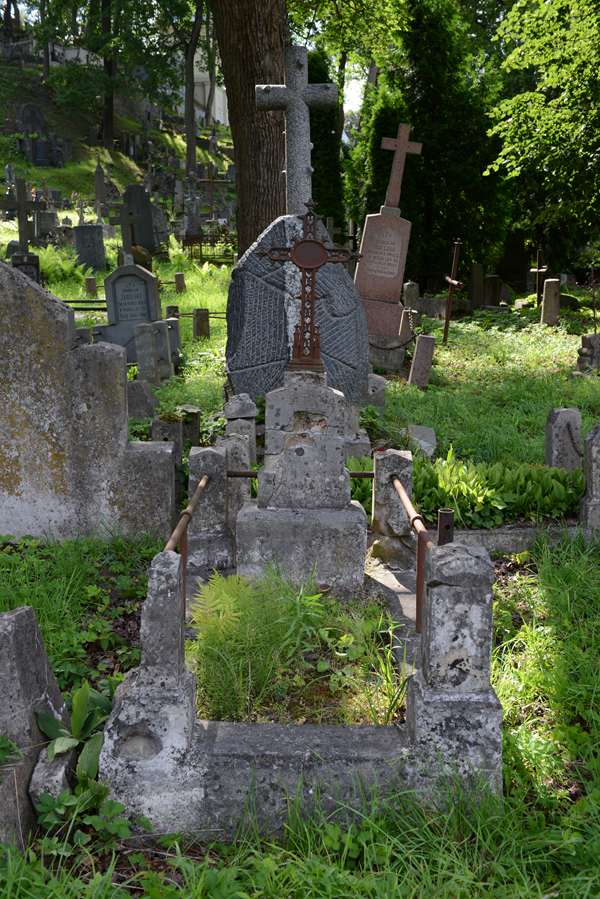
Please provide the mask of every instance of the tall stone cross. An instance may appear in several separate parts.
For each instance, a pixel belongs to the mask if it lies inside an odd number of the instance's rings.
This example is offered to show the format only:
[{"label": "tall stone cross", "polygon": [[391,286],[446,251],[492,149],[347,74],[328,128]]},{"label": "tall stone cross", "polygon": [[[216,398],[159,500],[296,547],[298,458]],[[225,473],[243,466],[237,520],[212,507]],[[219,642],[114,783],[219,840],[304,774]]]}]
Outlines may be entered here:
[{"label": "tall stone cross", "polygon": [[17,178],[16,183],[15,198],[7,197],[0,198],[0,209],[7,210],[17,208],[19,252],[24,253],[28,252],[29,237],[28,230],[28,216],[30,211],[40,205],[35,201],[28,198],[26,183],[24,179]]},{"label": "tall stone cross", "polygon": [[312,196],[312,174],[309,108],[335,107],[338,101],[337,90],[335,84],[308,84],[307,48],[291,46],[285,49],[285,85],[256,85],[255,90],[257,108],[263,110],[284,110],[286,120],[285,142],[286,150],[286,213],[302,216],[307,203]]},{"label": "tall stone cross", "polygon": [[422,143],[413,142],[409,141],[410,125],[400,123],[396,138],[383,137],[381,145],[382,149],[394,151],[393,163],[385,199],[385,206],[392,207],[399,207],[404,169],[407,153],[420,155],[422,150]]},{"label": "tall stone cross", "polygon": [[295,328],[292,355],[288,368],[292,370],[303,370],[324,371],[320,350],[320,334],[316,319],[316,287],[317,271],[327,263],[345,263],[353,257],[352,252],[344,248],[328,247],[316,237],[316,228],[317,218],[314,212],[314,203],[310,198],[305,204],[307,211],[303,217],[303,234],[291,247],[272,247],[262,253],[273,261],[291,261],[301,272],[301,303],[299,321]]}]

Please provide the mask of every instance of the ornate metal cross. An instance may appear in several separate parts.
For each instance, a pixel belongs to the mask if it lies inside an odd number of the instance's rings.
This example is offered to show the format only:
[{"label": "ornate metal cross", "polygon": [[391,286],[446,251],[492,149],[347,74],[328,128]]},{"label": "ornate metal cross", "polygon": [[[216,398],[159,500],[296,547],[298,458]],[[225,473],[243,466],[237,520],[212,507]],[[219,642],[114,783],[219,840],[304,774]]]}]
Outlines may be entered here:
[{"label": "ornate metal cross", "polygon": [[307,201],[312,196],[311,177],[312,173],[309,111],[311,107],[317,108],[334,107],[338,104],[337,87],[331,83],[324,84],[308,83],[307,49],[303,47],[290,46],[285,49],[285,85],[256,85],[255,90],[257,108],[263,110],[285,110],[286,126],[285,136],[286,154],[286,183],[287,213],[301,216]]},{"label": "ornate metal cross", "polygon": [[350,250],[334,247],[327,247],[316,235],[317,218],[315,214],[313,201],[309,200],[305,205],[308,211],[302,218],[303,226],[302,237],[289,247],[272,247],[262,253],[271,260],[282,262],[290,261],[301,271],[300,318],[295,328],[292,355],[287,367],[291,370],[303,370],[324,371],[320,350],[320,336],[315,314],[316,288],[316,273],[326,263],[345,263],[356,256]]},{"label": "ornate metal cross", "polygon": [[381,148],[394,151],[394,155],[390,177],[385,200],[385,206],[399,207],[402,182],[406,156],[409,153],[420,155],[422,150],[422,143],[413,142],[409,141],[410,126],[402,123],[398,126],[397,138],[382,138]]}]

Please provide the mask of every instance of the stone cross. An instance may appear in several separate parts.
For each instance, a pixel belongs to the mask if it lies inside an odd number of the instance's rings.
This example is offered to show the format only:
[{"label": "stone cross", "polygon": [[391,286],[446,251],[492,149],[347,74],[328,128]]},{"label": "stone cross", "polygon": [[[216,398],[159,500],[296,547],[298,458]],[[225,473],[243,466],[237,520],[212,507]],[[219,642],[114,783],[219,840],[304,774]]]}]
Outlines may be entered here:
[{"label": "stone cross", "polygon": [[272,247],[263,254],[273,261],[291,261],[301,272],[301,305],[299,321],[295,329],[292,356],[288,368],[292,370],[301,370],[324,371],[320,348],[320,336],[315,313],[316,289],[316,274],[319,268],[328,263],[346,263],[353,255],[350,250],[334,247],[327,247],[316,236],[316,218],[313,201],[309,200],[305,205],[308,211],[303,217],[303,236],[290,247]]},{"label": "stone cross", "polygon": [[103,167],[98,159],[95,171],[95,200],[97,205],[103,206],[106,202],[106,194],[105,175]]},{"label": "stone cross", "polygon": [[308,84],[307,48],[292,46],[285,49],[285,85],[255,85],[256,106],[262,110],[285,110],[286,126],[285,136],[286,150],[286,196],[287,214],[302,216],[306,205],[312,195],[312,173],[309,111],[311,107],[335,107],[338,101],[337,90],[335,84]]},{"label": "stone cross", "polygon": [[400,123],[396,138],[382,138],[381,148],[394,151],[393,163],[385,199],[385,206],[392,207],[399,207],[402,182],[406,158],[408,153],[420,155],[422,150],[422,143],[413,142],[409,141],[410,125]]},{"label": "stone cross", "polygon": [[17,208],[17,213],[19,241],[19,252],[24,253],[28,253],[28,214],[38,205],[35,200],[28,199],[26,184],[25,179],[16,178],[16,198],[6,197],[0,198],[0,209],[4,210]]}]

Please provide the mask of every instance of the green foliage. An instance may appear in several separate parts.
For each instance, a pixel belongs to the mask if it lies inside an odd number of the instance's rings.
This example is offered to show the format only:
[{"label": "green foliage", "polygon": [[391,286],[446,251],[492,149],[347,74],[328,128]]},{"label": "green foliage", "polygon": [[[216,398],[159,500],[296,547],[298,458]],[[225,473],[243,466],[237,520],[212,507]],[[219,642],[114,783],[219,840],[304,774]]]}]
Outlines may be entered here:
[{"label": "green foliage", "polygon": [[445,459],[436,459],[433,463],[417,457],[414,467],[414,497],[420,511],[428,522],[436,522],[438,508],[454,508],[456,522],[462,527],[489,528],[498,526],[508,521],[529,520],[535,521],[545,518],[563,518],[576,514],[584,489],[583,473],[523,464],[510,467],[500,463],[490,464],[458,461],[450,449]]},{"label": "green foliage", "polygon": [[[318,213],[322,218],[333,217],[338,226],[343,226],[345,218],[343,200],[343,189],[341,171],[341,117],[340,110],[337,106],[333,108],[310,108],[311,139],[313,144],[312,156],[313,176],[313,198]],[[327,56],[319,50],[309,53],[308,62],[308,75],[310,83],[326,83],[331,80]]]},{"label": "green foliage", "polygon": [[64,110],[83,109],[88,114],[98,116],[105,86],[105,77],[103,71],[97,66],[86,65],[76,62],[69,62],[61,66],[53,67],[50,72],[48,83],[53,95],[53,99],[56,105]]},{"label": "green foliage", "polygon": [[394,628],[390,619],[377,604],[345,610],[334,601],[319,594],[295,589],[272,570],[253,583],[236,576],[226,578],[216,573],[201,590],[192,610],[192,619],[198,635],[188,650],[198,679],[199,704],[202,715],[215,720],[298,719],[332,717],[332,704],[338,703],[343,720],[364,719],[378,723],[389,723],[403,704],[406,682],[398,670],[394,654]]},{"label": "green foliage", "polygon": [[[370,517],[372,513],[372,490],[373,480],[365,478],[353,478],[351,481],[351,498],[355,501],[360,502],[368,516]],[[363,457],[351,457],[346,460],[346,466],[349,471],[363,471],[367,472],[373,470],[373,459],[369,456]]]},{"label": "green foliage", "polygon": [[0,768],[5,765],[9,765],[20,760],[22,757],[22,753],[18,745],[9,738],[1,734],[0,735]]},{"label": "green foliage", "polygon": [[504,66],[510,93],[489,113],[495,124],[492,132],[503,141],[497,159],[491,169],[502,171],[519,200],[518,209],[520,225],[529,232],[532,241],[543,241],[547,257],[554,268],[571,263],[573,256],[591,238],[597,238],[597,224],[600,199],[600,168],[597,161],[600,149],[600,9],[594,0],[518,0],[500,26],[497,39],[506,52]]},{"label": "green foliage", "polygon": [[111,700],[105,695],[91,688],[88,682],[84,681],[82,686],[72,692],[70,730],[65,727],[62,721],[49,712],[37,713],[37,722],[40,729],[51,740],[48,746],[48,757],[51,762],[55,756],[77,748],[79,752],[76,773],[79,780],[95,779],[98,772],[99,757],[103,741],[103,726],[111,710]]},{"label": "green foliage", "polygon": [[75,253],[72,249],[65,249],[59,250],[50,244],[49,246],[36,248],[36,253],[40,259],[40,268],[42,276],[47,283],[52,283],[53,287],[60,285],[66,286],[65,282],[69,282],[68,286],[75,285],[83,285],[86,275],[90,274],[90,270],[78,263]]}]

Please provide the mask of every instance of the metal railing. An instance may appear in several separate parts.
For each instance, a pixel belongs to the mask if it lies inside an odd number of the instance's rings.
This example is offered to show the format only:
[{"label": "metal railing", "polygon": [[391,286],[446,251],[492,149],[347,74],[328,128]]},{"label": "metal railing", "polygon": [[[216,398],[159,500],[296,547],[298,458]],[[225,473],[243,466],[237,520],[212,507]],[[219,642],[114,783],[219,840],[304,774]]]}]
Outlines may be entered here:
[{"label": "metal railing", "polygon": [[[422,517],[416,510],[408,494],[399,477],[395,475],[392,478],[392,482],[398,496],[409,519],[410,525],[417,537],[416,572],[416,604],[415,627],[417,633],[421,633],[424,602],[425,596],[425,574],[426,556],[429,549],[436,544],[431,540]],[[454,529],[453,516],[453,510],[441,508],[438,512],[438,535],[437,546],[452,542]]]},{"label": "metal railing", "polygon": [[189,524],[193,517],[201,496],[205,489],[210,477],[206,474],[201,478],[191,499],[185,510],[180,514],[178,522],[167,542],[163,551],[174,551],[179,549],[180,555],[182,559],[182,576],[184,595],[186,595],[186,579],[188,556],[188,530]]}]

